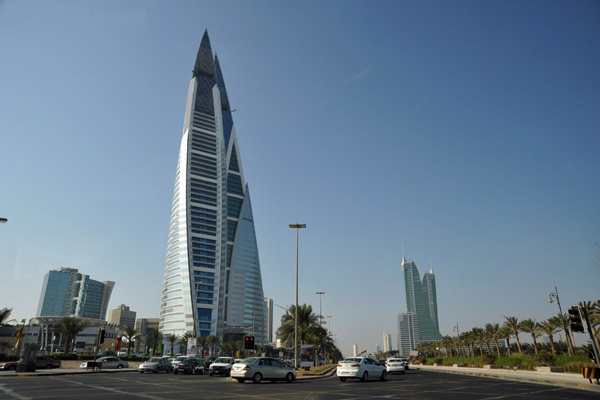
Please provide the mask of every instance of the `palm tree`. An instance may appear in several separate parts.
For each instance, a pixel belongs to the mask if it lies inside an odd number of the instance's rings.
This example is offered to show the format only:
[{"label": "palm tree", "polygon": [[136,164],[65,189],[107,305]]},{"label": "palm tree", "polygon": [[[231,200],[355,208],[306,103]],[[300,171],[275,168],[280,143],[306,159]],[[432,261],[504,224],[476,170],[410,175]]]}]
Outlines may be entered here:
[{"label": "palm tree", "polygon": [[193,333],[189,331],[187,332],[185,332],[181,337],[181,344],[183,345],[184,353],[185,354],[187,355],[187,350],[189,339],[194,337]]},{"label": "palm tree", "polygon": [[504,324],[500,329],[500,335],[506,340],[507,350],[508,357],[511,357],[510,338],[512,334],[511,330],[506,326]]},{"label": "palm tree", "polygon": [[556,349],[554,343],[553,336],[557,331],[557,327],[555,323],[552,319],[552,318],[548,320],[538,324],[539,329],[547,335],[549,339],[551,345],[552,353],[556,354]]},{"label": "palm tree", "polygon": [[154,355],[158,346],[159,341],[162,339],[160,332],[158,328],[155,328],[150,331],[149,335],[149,339],[152,343],[152,355]]},{"label": "palm tree", "polygon": [[[298,340],[300,344],[307,344],[306,338],[313,327],[318,326],[318,317],[312,311],[312,306],[304,304],[298,307]],[[294,305],[291,305],[288,309],[289,312],[282,317],[282,323],[277,332],[282,339],[282,342],[287,343],[293,343],[295,335],[295,318],[296,310]]]},{"label": "palm tree", "polygon": [[463,342],[467,345],[468,357],[474,357],[474,350],[473,346],[475,339],[475,337],[472,331],[469,331],[465,332],[461,335]]},{"label": "palm tree", "polygon": [[592,335],[596,344],[597,348],[600,348],[600,331],[598,327],[600,326],[600,300],[594,302],[588,301],[582,303],[587,312],[589,317],[590,325],[592,331]]},{"label": "palm tree", "polygon": [[87,327],[87,323],[84,322],[78,318],[70,317],[65,317],[60,320],[59,324],[54,327],[54,331],[62,334],[65,338],[65,353],[69,353],[69,346],[79,333]]},{"label": "palm tree", "polygon": [[440,342],[442,346],[446,349],[446,352],[447,356],[452,357],[453,357],[452,350],[452,343],[453,345],[452,338],[449,336],[444,336],[441,340]]},{"label": "palm tree", "polygon": [[499,343],[498,339],[502,336],[501,335],[500,327],[498,323],[488,323],[485,327],[486,331],[490,337],[494,340],[496,347],[498,357],[501,357]]},{"label": "palm tree", "polygon": [[207,337],[207,345],[210,347],[211,351],[211,356],[214,356],[215,350],[215,346],[219,343],[219,339],[217,336],[211,335]]},{"label": "palm tree", "polygon": [[481,328],[475,327],[471,329],[474,336],[475,341],[476,341],[480,351],[480,356],[483,357],[483,343],[485,339],[485,337],[484,330]]},{"label": "palm tree", "polygon": [[197,342],[198,348],[200,350],[200,354],[203,358],[205,355],[205,349],[207,345],[207,337],[205,336],[201,336],[197,338]]},{"label": "palm tree", "polygon": [[538,325],[534,319],[525,319],[527,320],[523,320],[520,324],[520,327],[523,332],[530,333],[533,339],[533,342],[535,354],[538,354],[537,343],[536,338],[540,336],[540,330]]},{"label": "palm tree", "polygon": [[175,355],[174,354],[174,345],[177,340],[178,340],[178,336],[173,334],[168,334],[163,337],[169,342],[171,350],[170,353],[171,356]]},{"label": "palm tree", "polygon": [[135,336],[139,333],[133,328],[135,327],[127,326],[124,331],[124,335],[128,342],[127,350],[127,354],[130,354],[131,346]]},{"label": "palm tree", "polygon": [[505,320],[504,325],[506,328],[510,330],[515,337],[519,353],[523,352],[522,351],[519,338],[519,333],[521,330],[521,328],[517,318],[515,317],[508,317],[504,316]]},{"label": "palm tree", "polygon": [[0,327],[4,326],[8,323],[10,314],[11,314],[12,310],[13,309],[3,308],[1,309],[0,310]]}]

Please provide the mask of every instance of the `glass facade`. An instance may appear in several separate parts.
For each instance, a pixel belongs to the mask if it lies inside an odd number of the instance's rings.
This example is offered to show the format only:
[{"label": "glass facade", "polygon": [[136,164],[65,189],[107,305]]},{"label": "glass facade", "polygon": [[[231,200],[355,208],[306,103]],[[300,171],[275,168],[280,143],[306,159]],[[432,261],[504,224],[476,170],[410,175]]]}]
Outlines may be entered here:
[{"label": "glass facade", "polygon": [[163,334],[179,335],[190,332],[198,336],[214,335],[223,338],[229,329],[237,332],[241,328],[255,333],[257,343],[265,343],[265,326],[262,281],[249,193],[243,177],[238,145],[228,99],[218,59],[214,59],[208,35],[205,31],[197,56],[189,91],[176,175],[168,239],[159,328]]},{"label": "glass facade", "polygon": [[440,340],[442,336],[439,331],[439,327],[437,307],[437,299],[435,281],[435,276],[432,270],[424,275],[423,282],[419,276],[419,272],[415,264],[412,260],[403,259],[402,264],[402,268],[404,275],[406,296],[407,312],[416,314],[418,323],[418,327],[411,332],[418,331],[419,337],[411,339],[411,343],[415,343]]},{"label": "glass facade", "polygon": [[107,281],[102,282],[90,279],[88,275],[80,274],[77,269],[65,268],[59,268],[48,272],[45,276],[37,312],[37,316],[60,316],[83,317],[105,319],[111,293],[115,282]]}]

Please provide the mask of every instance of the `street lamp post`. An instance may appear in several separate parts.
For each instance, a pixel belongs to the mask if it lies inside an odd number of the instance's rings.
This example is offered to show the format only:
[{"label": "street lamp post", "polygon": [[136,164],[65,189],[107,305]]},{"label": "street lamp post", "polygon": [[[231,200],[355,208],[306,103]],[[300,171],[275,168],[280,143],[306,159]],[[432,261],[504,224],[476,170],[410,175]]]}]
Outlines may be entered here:
[{"label": "street lamp post", "polygon": [[289,224],[289,228],[295,229],[297,230],[296,267],[296,286],[295,309],[295,322],[294,345],[294,363],[295,363],[294,367],[298,368],[297,358],[298,336],[298,271],[299,237],[299,228],[306,228],[306,224]]},{"label": "street lamp post", "polygon": [[553,303],[553,300],[555,297],[559,308],[560,315],[560,319],[562,323],[566,338],[567,340],[569,357],[573,355],[573,351],[572,344],[570,338],[570,334],[565,321],[561,306],[560,301],[558,294],[557,286],[555,284],[555,292],[550,293],[548,301],[549,303]]},{"label": "street lamp post", "polygon": [[320,307],[319,322],[319,326],[322,327],[322,295],[326,292],[318,291],[315,293],[318,294],[320,297]]}]

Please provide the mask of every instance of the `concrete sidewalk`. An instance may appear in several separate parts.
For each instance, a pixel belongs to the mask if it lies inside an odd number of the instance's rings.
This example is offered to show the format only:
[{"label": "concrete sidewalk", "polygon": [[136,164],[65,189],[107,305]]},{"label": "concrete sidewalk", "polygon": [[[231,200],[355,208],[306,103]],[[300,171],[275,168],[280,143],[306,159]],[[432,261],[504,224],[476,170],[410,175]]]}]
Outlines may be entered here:
[{"label": "concrete sidewalk", "polygon": [[494,369],[490,369],[463,367],[435,366],[423,365],[410,366],[411,370],[417,369],[435,372],[440,372],[491,378],[533,383],[591,391],[600,393],[600,386],[595,380],[591,383],[583,377],[581,373],[557,373],[519,370]]}]

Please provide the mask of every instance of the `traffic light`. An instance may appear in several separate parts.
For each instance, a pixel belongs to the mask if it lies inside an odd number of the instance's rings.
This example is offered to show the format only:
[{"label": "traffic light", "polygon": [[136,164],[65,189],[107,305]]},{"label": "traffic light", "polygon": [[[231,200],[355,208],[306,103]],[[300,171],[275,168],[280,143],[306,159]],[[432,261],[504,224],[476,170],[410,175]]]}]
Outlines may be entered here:
[{"label": "traffic light", "polygon": [[100,332],[100,336],[99,343],[104,343],[105,333],[105,329],[101,329]]},{"label": "traffic light", "polygon": [[255,349],[254,336],[246,336],[245,339],[245,344],[244,348],[246,349],[253,350]]},{"label": "traffic light", "polygon": [[584,332],[584,329],[579,309],[579,306],[575,305],[574,305],[570,307],[568,311],[570,323],[570,327],[573,332]]}]

